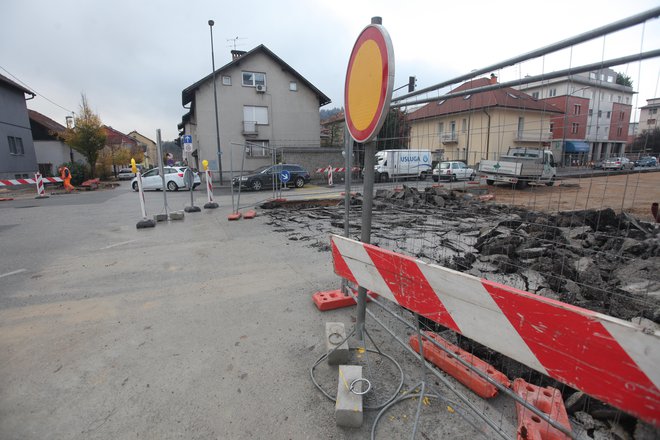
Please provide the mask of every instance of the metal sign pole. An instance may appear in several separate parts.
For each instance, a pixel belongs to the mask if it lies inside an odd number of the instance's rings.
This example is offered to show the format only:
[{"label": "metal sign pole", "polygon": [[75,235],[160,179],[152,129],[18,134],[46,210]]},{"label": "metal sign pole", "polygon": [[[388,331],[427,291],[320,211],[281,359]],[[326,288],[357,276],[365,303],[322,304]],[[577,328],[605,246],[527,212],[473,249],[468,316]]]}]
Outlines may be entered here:
[{"label": "metal sign pole", "polygon": [[[374,169],[376,142],[367,142],[364,146],[364,171],[363,194],[362,212],[361,233],[361,241],[364,243],[370,243],[372,214],[374,183]],[[363,334],[365,325],[367,292],[366,288],[360,286],[358,289],[358,299],[356,315],[357,315],[357,326],[356,324],[357,335],[360,340],[364,339]]]}]

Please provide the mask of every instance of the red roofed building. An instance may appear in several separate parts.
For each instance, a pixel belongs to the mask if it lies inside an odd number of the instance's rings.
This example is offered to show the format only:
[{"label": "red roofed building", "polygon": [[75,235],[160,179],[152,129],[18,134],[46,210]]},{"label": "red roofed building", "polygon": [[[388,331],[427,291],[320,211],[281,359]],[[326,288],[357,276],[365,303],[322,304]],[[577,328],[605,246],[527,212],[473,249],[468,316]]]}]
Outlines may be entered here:
[{"label": "red roofed building", "polygon": [[551,118],[563,113],[550,103],[537,100],[523,92],[510,88],[506,88],[470,93],[470,90],[497,84],[497,77],[491,74],[491,78],[480,78],[471,80],[454,89],[451,93],[461,93],[460,96],[442,98],[425,105],[408,115],[411,126],[410,149],[427,149],[431,151],[442,153],[443,160],[463,160],[471,166],[483,159],[496,159],[499,155],[507,152],[510,147],[549,147],[552,136],[550,129]]}]

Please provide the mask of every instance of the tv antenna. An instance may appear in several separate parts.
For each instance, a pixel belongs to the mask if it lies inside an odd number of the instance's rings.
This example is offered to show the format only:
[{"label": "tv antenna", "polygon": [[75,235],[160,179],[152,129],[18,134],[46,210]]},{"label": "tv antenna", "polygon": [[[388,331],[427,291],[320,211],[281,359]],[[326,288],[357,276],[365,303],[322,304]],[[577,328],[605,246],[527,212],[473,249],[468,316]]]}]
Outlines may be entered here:
[{"label": "tv antenna", "polygon": [[236,50],[237,46],[242,46],[242,44],[237,44],[238,40],[243,40],[247,38],[240,37],[236,36],[238,37],[227,39],[225,40],[230,43],[232,43],[226,47],[233,47],[233,50]]}]

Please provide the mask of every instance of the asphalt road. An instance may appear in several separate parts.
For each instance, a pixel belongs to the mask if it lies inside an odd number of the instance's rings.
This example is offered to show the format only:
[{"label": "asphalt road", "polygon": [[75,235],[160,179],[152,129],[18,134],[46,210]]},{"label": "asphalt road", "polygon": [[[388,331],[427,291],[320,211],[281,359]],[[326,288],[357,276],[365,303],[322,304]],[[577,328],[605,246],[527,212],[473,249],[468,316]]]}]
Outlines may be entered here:
[{"label": "asphalt road", "polygon": [[[324,351],[324,322],[341,321],[350,329],[354,321],[352,308],[320,314],[310,300],[313,292],[338,288],[339,280],[332,270],[330,252],[287,240],[285,234],[273,232],[265,214],[252,220],[226,221],[232,207],[230,194],[218,195],[219,209],[187,214],[184,221],[159,223],[154,229],[135,229],[141,217],[138,196],[124,183],[118,189],[55,195],[39,201],[29,196],[0,203],[0,240],[3,257],[0,264],[0,439],[198,439],[291,439],[368,438],[375,413],[369,413],[361,429],[337,428],[331,403],[310,383],[309,368]],[[454,412],[434,412],[426,431],[431,436],[444,432],[452,438],[474,438],[476,432]],[[407,385],[416,381],[420,370],[388,336],[375,330],[375,339],[404,365]],[[163,211],[163,193],[150,191],[145,198],[149,215]],[[168,193],[169,208],[179,210],[190,204],[189,192]],[[265,192],[242,194],[241,205],[255,205],[272,194]],[[285,194],[290,198],[322,194],[322,188],[310,187]],[[411,415],[389,419],[409,437]],[[207,201],[204,191],[195,191],[196,205]]]}]

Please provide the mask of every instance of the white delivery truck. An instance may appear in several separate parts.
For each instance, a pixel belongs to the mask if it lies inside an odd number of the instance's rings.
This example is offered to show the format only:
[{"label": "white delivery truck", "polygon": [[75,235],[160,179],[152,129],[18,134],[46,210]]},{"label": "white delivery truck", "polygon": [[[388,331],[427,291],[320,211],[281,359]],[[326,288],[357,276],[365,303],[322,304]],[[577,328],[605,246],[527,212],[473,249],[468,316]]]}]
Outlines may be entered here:
[{"label": "white delivery truck", "polygon": [[516,148],[509,148],[508,154],[500,156],[500,160],[482,160],[479,165],[479,173],[486,176],[486,181],[489,186],[497,182],[504,182],[512,184],[521,189],[525,188],[530,182],[537,182],[544,183],[548,186],[553,186],[556,176],[556,166],[552,151],[538,148],[514,147]]},{"label": "white delivery truck", "polygon": [[395,180],[411,178],[417,178],[423,181],[432,171],[432,159],[431,152],[428,150],[392,149],[378,151],[375,156],[375,162],[374,169],[376,182],[386,182],[390,180]]}]

